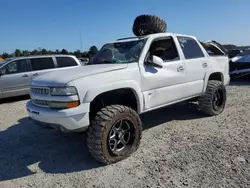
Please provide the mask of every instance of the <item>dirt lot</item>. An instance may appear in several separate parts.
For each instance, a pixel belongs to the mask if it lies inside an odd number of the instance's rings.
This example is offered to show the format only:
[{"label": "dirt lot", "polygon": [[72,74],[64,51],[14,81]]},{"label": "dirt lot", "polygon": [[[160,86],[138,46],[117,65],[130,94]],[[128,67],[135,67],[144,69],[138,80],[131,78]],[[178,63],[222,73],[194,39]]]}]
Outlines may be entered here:
[{"label": "dirt lot", "polygon": [[235,83],[227,88],[228,94],[228,101],[224,113],[215,117],[205,117],[199,114],[193,106],[181,104],[172,106],[148,113],[142,116],[144,127],[143,137],[140,149],[129,158],[114,165],[104,166],[92,159],[87,150],[85,142],[85,134],[80,133],[68,134],[59,133],[50,129],[43,129],[34,125],[28,120],[24,105],[28,99],[2,101],[0,105],[0,188],[19,187],[69,187],[184,187],[250,187],[250,85]]}]

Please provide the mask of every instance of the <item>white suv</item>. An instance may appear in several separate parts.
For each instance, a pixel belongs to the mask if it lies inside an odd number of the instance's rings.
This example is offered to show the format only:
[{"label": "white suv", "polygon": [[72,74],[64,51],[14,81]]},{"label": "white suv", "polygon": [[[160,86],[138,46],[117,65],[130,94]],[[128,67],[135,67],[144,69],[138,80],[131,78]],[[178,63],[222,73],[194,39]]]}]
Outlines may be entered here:
[{"label": "white suv", "polygon": [[95,57],[87,65],[77,69],[70,69],[58,72],[41,75],[33,80],[31,90],[31,99],[27,104],[27,110],[31,118],[39,124],[47,125],[62,131],[88,131],[88,147],[93,157],[102,162],[108,164],[116,162],[129,156],[139,147],[142,131],[142,125],[139,114],[172,104],[191,99],[197,101],[200,111],[208,115],[218,115],[223,111],[226,101],[226,91],[225,87],[230,82],[228,59],[216,44],[199,42],[195,37],[171,33],[159,33],[149,35],[118,40],[104,45]]}]

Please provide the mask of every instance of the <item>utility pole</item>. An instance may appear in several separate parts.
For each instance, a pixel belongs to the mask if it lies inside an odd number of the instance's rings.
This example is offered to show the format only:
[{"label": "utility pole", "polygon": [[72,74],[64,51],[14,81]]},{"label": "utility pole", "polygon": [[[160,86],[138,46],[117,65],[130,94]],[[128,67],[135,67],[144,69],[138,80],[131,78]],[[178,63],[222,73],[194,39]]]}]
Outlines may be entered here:
[{"label": "utility pole", "polygon": [[81,53],[83,51],[82,46],[82,33],[80,31],[80,45]]}]

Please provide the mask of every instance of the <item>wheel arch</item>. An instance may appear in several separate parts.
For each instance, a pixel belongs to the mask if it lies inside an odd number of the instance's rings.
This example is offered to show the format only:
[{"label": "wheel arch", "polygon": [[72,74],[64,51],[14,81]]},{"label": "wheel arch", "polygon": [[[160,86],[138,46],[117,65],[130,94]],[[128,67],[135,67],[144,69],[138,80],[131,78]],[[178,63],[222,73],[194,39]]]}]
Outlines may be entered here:
[{"label": "wheel arch", "polygon": [[[136,102],[136,108],[132,108],[138,113],[141,113],[143,108],[143,96],[140,88],[138,84],[134,82],[133,82],[125,81],[127,82],[118,83],[114,83],[99,87],[93,88],[88,91],[87,92],[84,98],[84,102],[90,102],[90,104],[97,99],[101,97],[105,97],[112,96],[112,94],[122,94],[123,96],[126,95],[131,95],[128,97],[133,97],[132,101]],[[111,99],[115,101],[117,100]],[[126,102],[126,97],[125,100]],[[91,109],[91,104],[90,107]]]},{"label": "wheel arch", "polygon": [[205,77],[205,81],[203,89],[203,92],[207,91],[206,90],[207,85],[209,80],[214,80],[221,81],[224,85],[224,77],[222,72],[216,71],[218,72],[210,71],[206,73]]}]

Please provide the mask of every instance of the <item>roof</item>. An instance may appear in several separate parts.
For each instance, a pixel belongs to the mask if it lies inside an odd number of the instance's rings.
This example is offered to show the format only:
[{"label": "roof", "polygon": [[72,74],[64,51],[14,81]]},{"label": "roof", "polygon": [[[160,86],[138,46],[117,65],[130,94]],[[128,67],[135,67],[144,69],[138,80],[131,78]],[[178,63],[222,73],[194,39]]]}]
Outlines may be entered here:
[{"label": "roof", "polygon": [[49,55],[32,55],[26,56],[14,57],[6,59],[7,60],[9,61],[10,60],[27,59],[25,58],[35,58],[50,57],[76,57],[74,55],[70,55],[60,54],[53,54]]},{"label": "roof", "polygon": [[143,36],[141,36],[135,37],[137,36],[131,37],[117,39],[116,41],[109,42],[112,43],[121,42],[125,42],[139,40],[145,38],[150,38],[163,37],[176,35],[186,37],[196,38],[196,37],[189,35],[180,34],[174,33],[170,33],[166,32],[168,33],[159,33],[151,34]]}]

